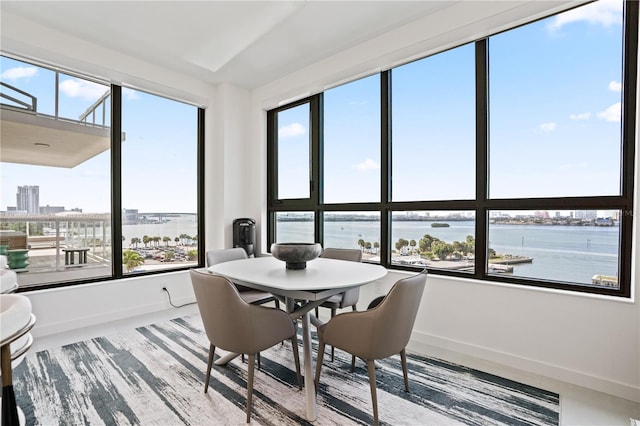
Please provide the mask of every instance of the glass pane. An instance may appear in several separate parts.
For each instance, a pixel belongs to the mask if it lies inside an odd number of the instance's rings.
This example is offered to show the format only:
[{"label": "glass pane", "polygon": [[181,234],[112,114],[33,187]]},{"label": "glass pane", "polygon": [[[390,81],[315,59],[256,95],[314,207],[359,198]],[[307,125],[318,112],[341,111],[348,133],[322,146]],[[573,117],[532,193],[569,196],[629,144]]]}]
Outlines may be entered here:
[{"label": "glass pane", "polygon": [[492,198],[620,195],[622,35],[622,1],[594,3],[490,38],[490,194]]},{"label": "glass pane", "polygon": [[474,45],[466,45],[393,69],[392,77],[392,200],[399,201],[473,199],[475,195],[475,97]]},{"label": "glass pane", "polygon": [[376,75],[325,91],[324,94],[324,203],[376,202],[380,200],[380,76]]},{"label": "glass pane", "polygon": [[392,229],[391,242],[392,264],[399,265],[445,269],[473,272],[475,247],[475,212],[471,211],[405,211],[392,213]]},{"label": "glass pane", "polygon": [[63,74],[59,74],[59,91],[60,95],[58,105],[58,116],[61,118],[68,118],[75,119],[92,124],[103,125],[109,125],[110,121],[110,94],[108,90],[105,94],[105,86],[94,82]]},{"label": "glass pane", "polygon": [[576,283],[587,285],[599,285],[618,288],[619,252],[620,230],[619,226],[620,210],[602,211],[591,210],[569,211],[538,211],[534,212],[512,211],[490,211],[489,232],[489,250],[488,269],[489,273],[505,273],[520,277]]},{"label": "glass pane", "polygon": [[380,263],[380,212],[326,212],[324,215],[324,248],[333,248],[360,249],[363,253],[363,261]]},{"label": "glass pane", "polygon": [[[11,268],[23,272],[18,275],[18,282],[22,288],[32,285],[108,276],[112,274],[111,243],[110,131],[108,119],[87,123],[81,117],[84,112],[99,109],[110,99],[110,87],[74,77],[75,84],[74,91],[60,83],[56,89],[54,71],[22,62],[2,57],[2,142],[0,149],[2,176],[1,182],[0,251],[8,256]],[[56,105],[66,112],[56,117]]]},{"label": "glass pane", "polygon": [[312,212],[278,212],[276,215],[276,243],[297,242],[302,242],[311,243],[315,242],[314,235],[314,216]]},{"label": "glass pane", "polygon": [[198,233],[197,222],[197,107],[133,90],[123,90],[122,103],[122,129],[125,139],[122,144],[122,192],[123,218],[122,230],[123,240],[123,269],[125,273],[197,265],[197,247]]},{"label": "glass pane", "polygon": [[277,171],[278,177],[277,188],[278,192],[277,199],[306,199],[310,197],[310,148],[311,144],[310,133],[310,107],[308,103],[303,105],[277,112],[278,133],[277,148],[278,157]]}]

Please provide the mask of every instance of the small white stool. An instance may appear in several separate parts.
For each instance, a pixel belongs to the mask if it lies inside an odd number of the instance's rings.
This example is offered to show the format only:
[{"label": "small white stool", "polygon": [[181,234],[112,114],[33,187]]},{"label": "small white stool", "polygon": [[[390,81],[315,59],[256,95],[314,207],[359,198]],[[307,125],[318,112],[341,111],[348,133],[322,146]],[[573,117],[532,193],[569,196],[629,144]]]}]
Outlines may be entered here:
[{"label": "small white stool", "polygon": [[0,269],[0,294],[6,294],[15,292],[18,288],[17,276],[16,272],[8,269]]},{"label": "small white stool", "polygon": [[33,314],[30,300],[25,296],[14,294],[0,294],[0,368],[2,380],[1,423],[5,425],[15,425],[24,424],[24,417],[16,404],[12,378],[12,368],[20,362],[27,350],[31,347],[33,340],[29,332],[34,325],[36,320]]}]

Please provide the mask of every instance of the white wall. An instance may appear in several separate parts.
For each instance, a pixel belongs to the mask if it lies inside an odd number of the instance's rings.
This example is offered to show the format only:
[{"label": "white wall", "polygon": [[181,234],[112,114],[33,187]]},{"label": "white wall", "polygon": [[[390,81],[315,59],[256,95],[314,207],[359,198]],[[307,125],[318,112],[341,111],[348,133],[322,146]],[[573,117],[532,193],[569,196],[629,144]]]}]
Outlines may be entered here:
[{"label": "white wall", "polygon": [[[514,2],[476,2],[474,6],[460,4],[455,16],[441,16],[411,24],[290,75],[252,92],[228,85],[213,87],[185,75],[157,68],[135,58],[80,40],[75,40],[20,19],[3,19],[3,49],[108,78],[114,81],[172,96],[206,106],[206,247],[213,248],[231,245],[231,220],[248,215],[259,220],[259,247],[264,248],[264,221],[266,217],[266,109],[288,98],[308,95],[340,82],[391,67],[401,62],[504,28],[507,22],[521,22],[523,16],[539,15],[558,6],[562,2],[532,2],[524,5]],[[637,302],[440,277],[432,275],[429,279],[411,346],[413,350],[428,351],[438,348],[498,361],[521,369],[562,379],[640,402],[640,310]],[[186,271],[159,276],[140,277],[87,285],[28,293],[39,321],[33,333],[36,337],[169,308],[162,286],[170,288],[176,304],[194,299]],[[638,251],[634,255],[634,295],[638,292]],[[479,20],[478,8],[492,11],[490,18]],[[403,274],[390,273],[384,285],[388,286]],[[637,222],[634,236],[640,234]],[[459,28],[451,28],[455,21]]]}]

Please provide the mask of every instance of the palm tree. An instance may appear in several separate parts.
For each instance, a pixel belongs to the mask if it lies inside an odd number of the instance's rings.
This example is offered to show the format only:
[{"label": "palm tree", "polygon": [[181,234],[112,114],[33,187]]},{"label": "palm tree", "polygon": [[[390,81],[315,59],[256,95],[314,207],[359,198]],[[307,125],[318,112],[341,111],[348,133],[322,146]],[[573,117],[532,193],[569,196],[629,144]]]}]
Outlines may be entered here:
[{"label": "palm tree", "polygon": [[365,243],[363,239],[359,239],[358,242],[358,246],[361,247],[361,250],[365,249],[364,248]]},{"label": "palm tree", "polygon": [[171,240],[171,238],[167,236],[164,236],[162,239],[162,240],[165,244],[165,247],[168,247],[168,244]]},{"label": "palm tree", "polygon": [[380,245],[378,241],[377,241],[373,243],[373,246],[375,250],[375,253],[377,253],[379,249]]},{"label": "palm tree", "polygon": [[128,272],[132,272],[135,268],[141,265],[145,262],[144,258],[136,252],[132,250],[124,250],[123,253],[123,264]]},{"label": "palm tree", "polygon": [[149,236],[145,235],[144,235],[142,239],[143,244],[144,242],[145,247],[147,247],[147,246],[150,241],[150,240]]},{"label": "palm tree", "polygon": [[135,237],[131,239],[130,245],[134,245],[135,248],[137,248],[137,245],[142,241],[137,237]]},{"label": "palm tree", "polygon": [[180,241],[180,238],[179,237],[175,237],[174,242],[175,240],[176,246],[179,245]]},{"label": "palm tree", "polygon": [[197,260],[198,255],[198,251],[196,250],[189,250],[187,253],[187,257],[189,261]]}]

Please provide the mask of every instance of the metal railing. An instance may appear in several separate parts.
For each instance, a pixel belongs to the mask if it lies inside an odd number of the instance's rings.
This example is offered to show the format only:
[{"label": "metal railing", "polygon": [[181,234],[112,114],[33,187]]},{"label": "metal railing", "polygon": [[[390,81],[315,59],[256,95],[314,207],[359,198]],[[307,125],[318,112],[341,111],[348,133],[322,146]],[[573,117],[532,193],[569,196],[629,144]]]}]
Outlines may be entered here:
[{"label": "metal railing", "polygon": [[[110,97],[111,92],[109,88],[90,106],[76,119],[68,117],[61,117],[59,114],[59,73],[55,72],[54,115],[39,112],[37,98],[31,94],[4,82],[0,82],[2,90],[0,92],[0,105],[4,108],[9,108],[27,112],[33,112],[40,116],[52,117],[57,120],[61,120],[89,125],[96,127],[101,127],[105,128],[109,127],[107,122],[108,116],[107,105],[107,101]],[[19,99],[20,95],[29,99],[23,100]]]},{"label": "metal railing", "polygon": [[4,82],[0,82],[0,85],[7,88],[12,91],[24,96],[30,99],[30,102],[26,102],[21,100],[6,93],[4,91],[0,92],[0,97],[8,100],[18,105],[2,104],[12,107],[16,107],[20,109],[24,109],[35,112],[37,111],[37,98],[30,94]]},{"label": "metal railing", "polygon": [[93,104],[79,117],[79,121],[89,123],[88,118],[91,117],[91,124],[96,125],[96,113],[100,107],[101,108],[102,122],[101,126],[105,126],[106,120],[106,105],[111,93],[109,89]]}]

